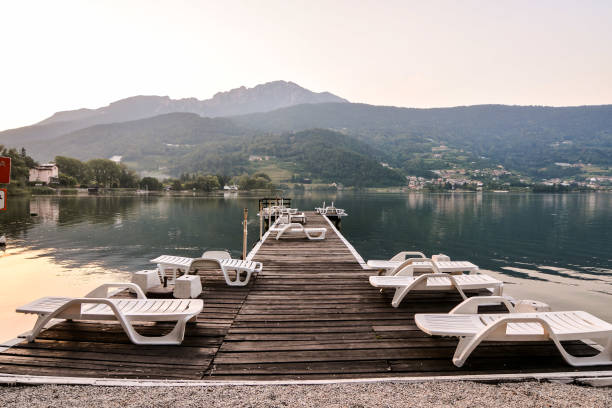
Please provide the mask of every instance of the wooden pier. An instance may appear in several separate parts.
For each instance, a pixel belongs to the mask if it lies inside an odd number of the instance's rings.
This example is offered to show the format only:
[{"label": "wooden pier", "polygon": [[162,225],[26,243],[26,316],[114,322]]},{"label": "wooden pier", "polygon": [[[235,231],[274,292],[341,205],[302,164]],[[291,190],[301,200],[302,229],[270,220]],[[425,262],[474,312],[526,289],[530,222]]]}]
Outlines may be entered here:
[{"label": "wooden pier", "polygon": [[[456,339],[427,336],[414,325],[414,313],[448,311],[462,300],[457,294],[422,292],[409,295],[397,310],[390,305],[391,293],[382,295],[367,282],[372,271],[364,270],[350,246],[328,221],[318,214],[308,213],[308,227],[326,227],[328,231],[325,241],[267,238],[252,253],[252,259],[264,263],[264,270],[244,288],[226,286],[219,271],[202,271],[205,307],[195,324],[189,325],[182,346],[139,346],[131,344],[117,323],[62,322],[48,329],[33,343],[21,342],[0,353],[0,374],[73,377],[192,380],[298,380],[441,376],[484,374],[555,373],[602,370],[612,377],[612,366],[577,368],[567,365],[551,343],[485,343],[478,347],[462,368],[455,367],[451,360],[457,343]],[[567,345],[570,352],[577,355],[594,355],[595,350],[579,341]],[[143,334],[157,334],[168,330],[168,325],[161,323],[140,327]]]}]

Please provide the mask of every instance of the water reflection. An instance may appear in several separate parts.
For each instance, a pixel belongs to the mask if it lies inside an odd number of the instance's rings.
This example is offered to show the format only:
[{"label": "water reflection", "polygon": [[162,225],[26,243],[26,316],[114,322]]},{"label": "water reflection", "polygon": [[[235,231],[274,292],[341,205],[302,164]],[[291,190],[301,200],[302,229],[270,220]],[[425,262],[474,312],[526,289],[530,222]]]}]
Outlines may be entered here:
[{"label": "water reflection", "polygon": [[[339,192],[294,196],[294,206],[311,209],[325,201],[334,201],[351,214],[343,224],[343,232],[365,258],[388,257],[401,250],[422,250],[427,253],[445,252],[453,258],[469,259],[490,270],[522,263],[590,271],[595,274],[609,274],[612,267],[610,244],[612,240],[612,194],[562,195],[492,194],[366,194]],[[241,253],[242,231],[242,208],[249,208],[249,247],[258,239],[257,199],[231,194],[228,198],[112,197],[37,197],[31,200],[13,199],[8,211],[0,216],[0,231],[5,233],[13,245],[42,251],[60,262],[71,263],[75,266],[93,261],[112,268],[145,267],[148,259],[162,252],[179,250],[187,255],[197,255],[206,247],[229,248],[237,256]]]},{"label": "water reflection", "polygon": [[[6,233],[11,245],[36,250],[62,264],[74,267],[95,263],[112,269],[135,270],[150,266],[148,260],[164,252],[181,253],[187,256],[197,256],[207,247],[229,248],[238,257],[241,253],[243,208],[248,207],[253,221],[257,210],[257,201],[249,198],[224,198],[116,197],[37,197],[30,200],[12,200],[11,213],[3,217],[1,227]],[[257,241],[259,228],[258,223],[249,221],[249,242],[251,246]],[[37,215],[30,217],[30,210]]]},{"label": "water reflection", "polygon": [[444,252],[456,259],[469,259],[488,269],[499,269],[510,264],[525,262],[532,265],[547,265],[601,271],[596,273],[609,274],[612,267],[610,244],[612,240],[612,194],[566,195],[486,194],[443,194],[379,195],[374,198],[348,200],[340,204],[348,210],[350,216],[344,224],[344,233],[365,258],[389,257],[401,250],[422,250],[428,253]]}]

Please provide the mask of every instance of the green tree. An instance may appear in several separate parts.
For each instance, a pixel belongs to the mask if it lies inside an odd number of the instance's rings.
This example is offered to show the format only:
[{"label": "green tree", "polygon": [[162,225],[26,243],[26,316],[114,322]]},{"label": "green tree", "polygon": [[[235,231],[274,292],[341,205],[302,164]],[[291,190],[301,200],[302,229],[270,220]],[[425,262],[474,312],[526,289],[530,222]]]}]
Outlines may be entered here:
[{"label": "green tree", "polygon": [[274,186],[270,183],[270,177],[264,173],[256,173],[255,175],[251,176],[244,174],[239,177],[234,179],[234,182],[238,185],[241,190],[262,189],[269,189]]},{"label": "green tree", "polygon": [[59,169],[60,175],[70,176],[76,180],[78,184],[86,184],[90,179],[88,166],[84,163],[77,159],[61,156],[55,156],[55,162]]},{"label": "green tree", "polygon": [[222,188],[227,185],[230,182],[231,178],[232,177],[224,174],[217,174],[216,176],[218,180],[220,188]]},{"label": "green tree", "polygon": [[93,159],[87,162],[87,165],[91,173],[91,178],[99,185],[107,187],[118,187],[119,183],[119,179],[121,175],[121,171],[119,165],[111,160],[105,159]]},{"label": "green tree", "polygon": [[220,188],[220,184],[217,176],[211,175],[199,175],[193,181],[186,183],[186,188],[191,189],[195,188],[195,189],[204,191],[208,192],[216,190]]},{"label": "green tree", "polygon": [[119,178],[119,187],[124,188],[134,188],[138,187],[139,183],[139,177],[136,172],[132,170],[127,168],[124,164],[119,164],[120,173]]},{"label": "green tree", "polygon": [[73,177],[60,172],[59,177],[59,183],[61,186],[72,187],[76,185],[77,184],[77,180]]},{"label": "green tree", "polygon": [[147,189],[150,191],[155,191],[162,190],[163,186],[163,185],[157,178],[151,177],[145,177],[140,180],[140,188],[143,189]]}]

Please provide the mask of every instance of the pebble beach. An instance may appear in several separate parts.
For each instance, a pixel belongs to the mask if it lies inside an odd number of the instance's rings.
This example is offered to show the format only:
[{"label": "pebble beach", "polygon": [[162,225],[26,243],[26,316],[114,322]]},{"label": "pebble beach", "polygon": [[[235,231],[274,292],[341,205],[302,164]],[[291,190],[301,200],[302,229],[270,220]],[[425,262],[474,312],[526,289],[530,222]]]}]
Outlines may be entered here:
[{"label": "pebble beach", "polygon": [[55,385],[33,386],[0,386],[0,407],[86,407],[90,408],[129,407],[264,407],[348,407],[352,408],[373,407],[527,407],[612,407],[612,387],[597,388],[567,384],[531,382],[492,384],[466,382],[428,382],[424,383],[380,383],[358,384],[302,385],[171,387],[112,387]]}]

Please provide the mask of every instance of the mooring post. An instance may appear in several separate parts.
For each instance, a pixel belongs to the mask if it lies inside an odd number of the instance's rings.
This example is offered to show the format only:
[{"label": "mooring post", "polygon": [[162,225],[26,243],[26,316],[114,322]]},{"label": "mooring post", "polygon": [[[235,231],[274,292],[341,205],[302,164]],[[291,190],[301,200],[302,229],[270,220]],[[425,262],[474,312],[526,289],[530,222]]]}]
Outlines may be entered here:
[{"label": "mooring post", "polygon": [[261,241],[263,234],[263,206],[261,200],[259,203],[259,219],[260,223],[259,227],[259,240]]},{"label": "mooring post", "polygon": [[247,255],[247,224],[248,212],[248,208],[244,208],[243,227],[243,250],[242,259],[245,260]]}]

